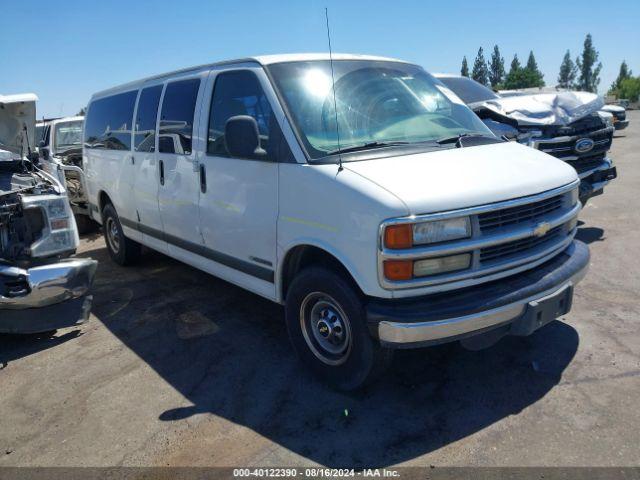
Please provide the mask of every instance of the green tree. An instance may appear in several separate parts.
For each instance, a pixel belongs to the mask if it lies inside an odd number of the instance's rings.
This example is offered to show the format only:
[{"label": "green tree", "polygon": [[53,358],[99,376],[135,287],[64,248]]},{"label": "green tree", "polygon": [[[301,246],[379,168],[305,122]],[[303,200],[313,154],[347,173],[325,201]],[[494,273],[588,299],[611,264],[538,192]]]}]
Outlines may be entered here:
[{"label": "green tree", "polygon": [[499,47],[495,44],[489,65],[489,79],[490,83],[493,88],[497,88],[501,83],[505,77],[504,58],[500,54]]},{"label": "green tree", "polygon": [[580,90],[596,93],[600,82],[599,76],[602,68],[602,63],[598,61],[599,54],[594,47],[591,34],[587,34],[584,42],[582,55],[576,60],[577,66],[580,74],[578,79],[577,86]]},{"label": "green tree", "polygon": [[640,97],[640,76],[638,77],[630,77],[625,79],[621,81],[618,90],[618,98],[631,100],[629,101],[633,102],[637,102]]},{"label": "green tree", "polygon": [[577,67],[571,58],[570,52],[571,51],[567,50],[563,58],[560,68],[558,79],[558,87],[569,89],[573,87],[577,73]]},{"label": "green tree", "polygon": [[80,111],[75,115],[78,116],[84,116],[86,112],[86,108],[84,107],[82,107]]},{"label": "green tree", "polygon": [[628,67],[624,59],[621,65],[618,76],[611,86],[609,93],[615,95],[619,89],[623,80],[627,79],[632,77],[632,71]]},{"label": "green tree", "polygon": [[511,63],[509,71],[505,78],[504,85],[505,89],[513,89],[522,88],[521,84],[522,80],[521,78],[523,69],[518,58],[517,54],[515,54]]},{"label": "green tree", "polygon": [[473,69],[471,74],[471,78],[480,83],[486,86],[489,84],[489,75],[486,61],[485,60],[482,47],[480,47],[474,63]]},{"label": "green tree", "polygon": [[464,56],[462,61],[461,70],[461,75],[464,76],[468,77],[470,76],[469,72],[468,63],[466,57],[467,56]]},{"label": "green tree", "polygon": [[521,64],[518,58],[517,54],[514,54],[514,57],[510,65],[510,69],[509,74],[514,73],[522,69]]},{"label": "green tree", "polygon": [[545,84],[543,76],[538,67],[533,51],[530,51],[527,63],[525,69],[527,72],[527,79],[528,86],[523,88],[543,87]]}]

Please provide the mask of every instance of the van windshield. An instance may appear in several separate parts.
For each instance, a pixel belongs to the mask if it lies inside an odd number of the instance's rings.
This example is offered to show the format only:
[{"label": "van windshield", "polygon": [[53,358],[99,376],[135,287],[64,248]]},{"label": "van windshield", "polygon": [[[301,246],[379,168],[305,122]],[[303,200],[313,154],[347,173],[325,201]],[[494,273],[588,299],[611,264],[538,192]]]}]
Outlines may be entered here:
[{"label": "van windshield", "polygon": [[82,120],[57,123],[55,126],[55,143],[54,147],[56,152],[58,152],[76,147],[76,148],[81,147],[82,143],[83,124]]},{"label": "van windshield", "polygon": [[452,92],[420,67],[399,62],[359,60],[337,60],[333,61],[336,113],[332,84],[331,63],[327,60],[317,61],[289,62],[270,65],[268,69],[303,143],[311,159],[323,158],[337,151],[369,146],[421,144],[432,149],[438,139],[467,134],[493,135],[479,118]]}]

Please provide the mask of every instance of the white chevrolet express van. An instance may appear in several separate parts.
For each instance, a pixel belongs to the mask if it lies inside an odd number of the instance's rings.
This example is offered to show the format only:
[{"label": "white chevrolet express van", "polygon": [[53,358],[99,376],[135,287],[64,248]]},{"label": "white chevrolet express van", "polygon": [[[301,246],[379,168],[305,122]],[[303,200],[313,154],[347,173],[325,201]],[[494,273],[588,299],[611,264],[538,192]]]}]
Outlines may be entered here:
[{"label": "white chevrolet express van", "polygon": [[506,334],[526,335],[570,310],[573,288],[588,268],[589,248],[574,239],[579,209],[577,172],[565,163],[539,151],[497,139],[458,97],[418,66],[396,60],[373,57],[317,54],[268,56],[216,63],[149,78],[95,94],[89,103],[84,132],[84,159],[92,217],[103,225],[109,254],[122,266],[135,260],[143,244],[286,306],[286,324],[295,350],[314,371],[340,389],[353,389],[374,378],[389,361],[394,348],[420,347],[459,339],[470,347],[486,346]]}]

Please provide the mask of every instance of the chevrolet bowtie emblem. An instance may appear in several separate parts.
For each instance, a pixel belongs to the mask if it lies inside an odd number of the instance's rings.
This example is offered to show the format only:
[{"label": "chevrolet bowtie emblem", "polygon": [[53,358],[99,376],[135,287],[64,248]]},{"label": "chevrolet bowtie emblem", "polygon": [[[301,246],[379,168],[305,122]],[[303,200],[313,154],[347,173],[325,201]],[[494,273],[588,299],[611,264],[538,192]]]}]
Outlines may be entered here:
[{"label": "chevrolet bowtie emblem", "polygon": [[535,227],[534,231],[534,235],[537,237],[541,237],[543,236],[550,230],[551,226],[548,222],[542,222]]}]

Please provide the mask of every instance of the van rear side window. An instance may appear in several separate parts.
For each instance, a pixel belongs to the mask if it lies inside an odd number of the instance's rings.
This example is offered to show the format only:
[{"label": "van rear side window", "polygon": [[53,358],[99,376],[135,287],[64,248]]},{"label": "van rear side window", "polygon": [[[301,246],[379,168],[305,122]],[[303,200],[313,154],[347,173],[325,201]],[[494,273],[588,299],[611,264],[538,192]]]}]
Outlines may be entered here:
[{"label": "van rear side window", "polygon": [[190,155],[192,148],[192,141],[194,112],[201,79],[188,79],[190,80],[176,81],[167,85],[162,105],[159,133],[159,152]]},{"label": "van rear side window", "polygon": [[162,92],[163,85],[156,85],[142,90],[139,98],[136,116],[134,140],[135,150],[142,152],[153,152],[155,147],[155,141],[156,123],[160,97]]},{"label": "van rear side window", "polygon": [[135,102],[137,95],[137,91],[132,91],[96,100],[91,103],[85,123],[84,134],[84,140],[85,148],[116,150],[131,150],[131,127]]}]

